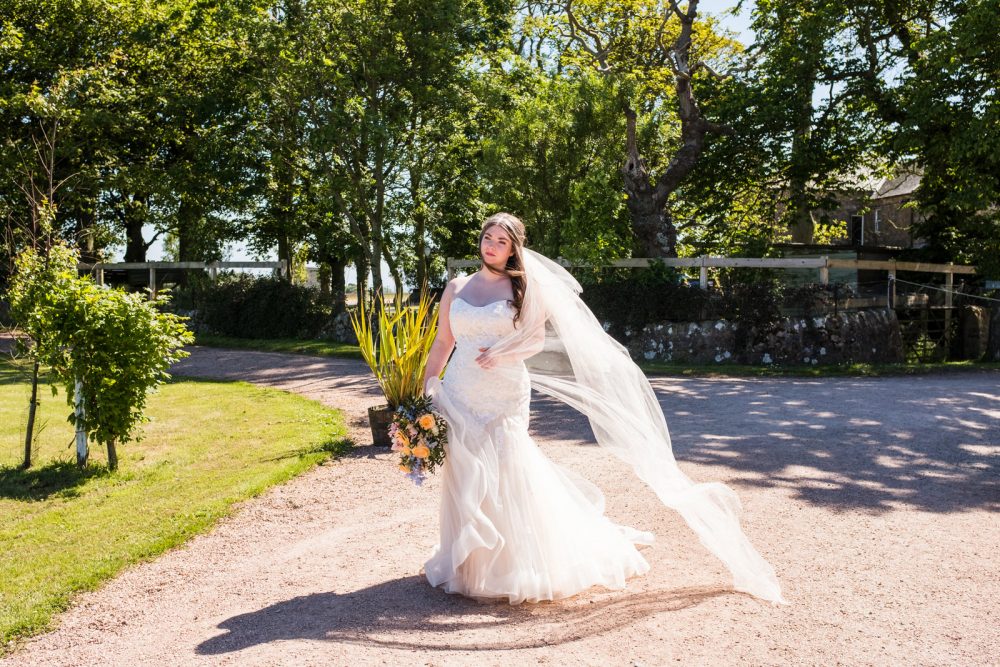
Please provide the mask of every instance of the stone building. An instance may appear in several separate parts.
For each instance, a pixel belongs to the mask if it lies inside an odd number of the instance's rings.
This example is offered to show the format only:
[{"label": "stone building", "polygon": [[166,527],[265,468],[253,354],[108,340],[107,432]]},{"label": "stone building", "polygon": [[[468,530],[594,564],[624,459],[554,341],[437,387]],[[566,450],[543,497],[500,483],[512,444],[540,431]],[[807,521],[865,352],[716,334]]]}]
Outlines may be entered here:
[{"label": "stone building", "polygon": [[842,222],[845,232],[841,238],[831,239],[830,245],[839,247],[901,249],[922,247],[923,241],[913,234],[914,223],[920,221],[921,215],[915,208],[906,205],[913,200],[914,193],[920,182],[920,171],[916,169],[901,169],[892,177],[876,176],[862,169],[846,178],[838,198],[838,206],[833,209],[812,211],[809,217],[789,230],[793,245],[809,245],[814,243],[814,225],[823,219]]},{"label": "stone building", "polygon": [[867,246],[901,248],[919,248],[925,243],[913,234],[914,223],[920,221],[922,216],[916,208],[905,205],[913,200],[913,194],[920,182],[920,174],[915,171],[904,171],[893,177],[880,179],[867,199],[844,202],[848,233],[847,242],[854,246]]},{"label": "stone building", "polygon": [[[793,242],[775,244],[784,257],[827,257],[835,259],[884,260],[897,258],[903,250],[923,247],[926,242],[914,233],[914,223],[921,221],[921,213],[909,205],[920,182],[920,170],[911,168],[898,170],[892,177],[877,176],[863,169],[847,178],[838,198],[838,205],[835,209],[813,211],[809,219],[790,231]],[[884,270],[831,269],[829,278],[832,282],[849,284],[855,287],[860,295],[884,293],[887,274]],[[824,244],[812,242],[815,223],[822,219],[840,221],[845,234]],[[792,283],[814,282],[817,277],[810,271],[786,271],[785,276]]]}]

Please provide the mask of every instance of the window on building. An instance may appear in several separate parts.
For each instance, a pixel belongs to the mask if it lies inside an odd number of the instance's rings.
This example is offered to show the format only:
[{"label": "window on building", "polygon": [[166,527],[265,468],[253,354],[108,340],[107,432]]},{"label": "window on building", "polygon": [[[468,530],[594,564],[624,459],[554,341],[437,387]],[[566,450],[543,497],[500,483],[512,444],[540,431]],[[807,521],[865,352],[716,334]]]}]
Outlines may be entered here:
[{"label": "window on building", "polygon": [[850,235],[851,243],[856,246],[863,245],[863,215],[852,215],[850,219]]}]

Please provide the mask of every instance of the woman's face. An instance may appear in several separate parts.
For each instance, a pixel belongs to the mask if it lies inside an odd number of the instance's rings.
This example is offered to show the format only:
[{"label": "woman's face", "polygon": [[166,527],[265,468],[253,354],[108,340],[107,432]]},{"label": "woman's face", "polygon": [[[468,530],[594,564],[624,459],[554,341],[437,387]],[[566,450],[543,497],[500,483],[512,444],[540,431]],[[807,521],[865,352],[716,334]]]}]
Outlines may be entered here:
[{"label": "woman's face", "polygon": [[484,259],[487,264],[499,270],[505,269],[509,256],[513,253],[513,243],[508,233],[500,225],[491,225],[484,233],[480,246],[480,250]]}]

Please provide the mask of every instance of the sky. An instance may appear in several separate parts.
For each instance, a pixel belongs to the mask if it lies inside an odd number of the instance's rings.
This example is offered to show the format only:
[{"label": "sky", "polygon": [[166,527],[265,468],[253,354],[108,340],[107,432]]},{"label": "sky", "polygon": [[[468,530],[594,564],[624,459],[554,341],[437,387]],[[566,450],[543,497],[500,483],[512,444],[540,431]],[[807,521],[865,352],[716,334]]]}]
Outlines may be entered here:
[{"label": "sky", "polygon": [[[744,44],[748,44],[753,37],[749,27],[749,17],[755,5],[754,0],[747,0],[743,2],[738,15],[733,13],[737,3],[732,0],[702,0],[699,4],[699,13],[714,15],[724,27],[735,33]],[[278,258],[273,250],[268,256],[260,257],[252,256],[244,243],[238,242],[227,246],[227,261],[240,261],[259,260],[272,261]],[[157,239],[147,252],[147,261],[165,261],[162,239]],[[349,284],[355,282],[356,276],[354,268],[349,266],[346,277]],[[147,239],[155,234],[155,230],[151,225],[142,230]],[[388,267],[383,263],[383,275],[385,283],[391,283]],[[118,248],[113,261],[121,261],[123,254],[123,248]]]},{"label": "sky", "polygon": [[737,4],[732,0],[700,0],[698,9],[699,13],[710,14],[719,18],[721,24],[738,35],[739,39],[745,44],[749,44],[752,40],[752,33],[749,27],[751,14],[755,6],[754,0],[747,0],[743,2],[738,15],[732,14]]}]

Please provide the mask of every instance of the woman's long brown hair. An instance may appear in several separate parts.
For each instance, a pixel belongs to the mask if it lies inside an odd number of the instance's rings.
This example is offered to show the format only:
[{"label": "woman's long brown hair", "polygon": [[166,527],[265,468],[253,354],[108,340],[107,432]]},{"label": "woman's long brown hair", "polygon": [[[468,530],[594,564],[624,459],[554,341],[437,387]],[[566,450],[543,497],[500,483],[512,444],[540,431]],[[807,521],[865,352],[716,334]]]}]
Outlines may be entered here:
[{"label": "woman's long brown hair", "polygon": [[[479,237],[478,250],[483,267],[494,273],[505,275],[511,280],[513,295],[513,305],[515,309],[514,324],[518,321],[523,302],[526,283],[524,263],[522,251],[525,239],[525,227],[522,221],[511,213],[501,212],[490,216],[484,220]],[[506,231],[512,242],[512,251],[503,270],[497,270],[488,264],[482,254],[482,241],[487,230],[495,225]]]}]

